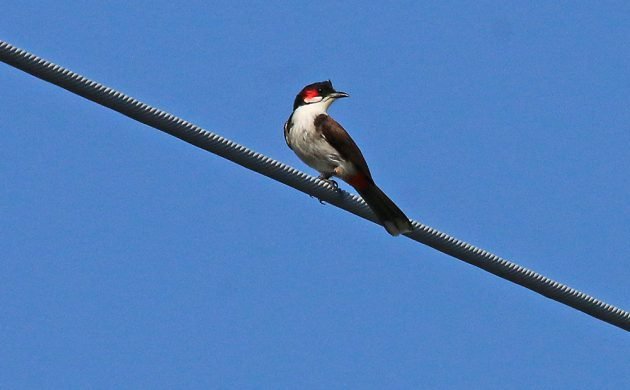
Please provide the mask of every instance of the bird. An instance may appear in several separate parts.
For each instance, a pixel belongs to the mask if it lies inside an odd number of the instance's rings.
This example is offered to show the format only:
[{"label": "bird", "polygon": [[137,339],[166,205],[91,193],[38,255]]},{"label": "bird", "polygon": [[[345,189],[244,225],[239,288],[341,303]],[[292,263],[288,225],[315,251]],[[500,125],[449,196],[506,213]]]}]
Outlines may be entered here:
[{"label": "bird", "polygon": [[356,189],[389,234],[393,236],[411,232],[413,228],[411,222],[396,204],[375,184],[362,152],[344,128],[326,112],[331,104],[338,99],[349,97],[348,93],[336,91],[331,81],[327,80],[306,85],[295,97],[292,112],[284,126],[284,136],[287,144],[305,164],[319,172],[319,179],[327,181],[337,190],[338,185],[331,177],[338,177]]}]

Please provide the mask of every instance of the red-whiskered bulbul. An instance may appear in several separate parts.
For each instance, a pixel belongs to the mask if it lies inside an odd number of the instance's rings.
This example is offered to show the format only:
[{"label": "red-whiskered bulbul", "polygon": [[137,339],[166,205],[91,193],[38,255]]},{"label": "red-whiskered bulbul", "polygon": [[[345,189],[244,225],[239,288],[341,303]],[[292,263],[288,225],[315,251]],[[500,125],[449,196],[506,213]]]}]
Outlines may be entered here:
[{"label": "red-whiskered bulbul", "polygon": [[[405,215],[376,185],[373,180],[367,164],[360,150],[344,128],[327,114],[327,109],[336,99],[348,97],[347,93],[335,91],[330,80],[306,85],[295,98],[292,114],[284,125],[284,136],[288,145],[302,161],[320,173],[320,178],[327,181],[333,176],[340,178],[355,188],[375,214],[388,233],[394,236],[412,231],[411,223]],[[331,180],[332,184],[336,187],[336,183]]]}]

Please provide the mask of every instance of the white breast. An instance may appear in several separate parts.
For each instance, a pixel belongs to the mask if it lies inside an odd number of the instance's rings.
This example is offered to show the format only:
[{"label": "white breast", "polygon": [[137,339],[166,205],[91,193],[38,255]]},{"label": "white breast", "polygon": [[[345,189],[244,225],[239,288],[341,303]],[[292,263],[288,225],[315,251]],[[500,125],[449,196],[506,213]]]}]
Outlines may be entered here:
[{"label": "white breast", "polygon": [[327,114],[320,104],[311,104],[302,106],[295,110],[291,119],[292,125],[288,136],[288,140],[291,147],[300,159],[308,165],[322,174],[327,175],[332,174],[336,167],[340,167],[346,172],[354,171],[353,165],[342,158],[339,154],[316,129],[314,123],[316,117],[321,114]]}]

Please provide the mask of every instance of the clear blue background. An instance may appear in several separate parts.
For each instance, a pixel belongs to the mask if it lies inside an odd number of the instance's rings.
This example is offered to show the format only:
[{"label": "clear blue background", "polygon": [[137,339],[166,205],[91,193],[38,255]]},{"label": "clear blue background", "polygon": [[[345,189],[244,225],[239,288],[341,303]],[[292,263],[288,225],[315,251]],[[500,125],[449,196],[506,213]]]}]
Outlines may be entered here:
[{"label": "clear blue background", "polygon": [[[255,388],[620,388],[630,383],[630,340],[628,333],[407,239],[389,237],[382,228],[339,210],[7,66],[0,63],[0,252],[0,387],[7,388]],[[630,309],[630,179],[630,5],[626,2],[397,2],[189,2],[38,2],[4,1],[0,15],[0,38],[312,174],[285,145],[281,131],[296,93],[304,84],[328,78],[353,97],[336,103],[330,110],[360,144],[379,185],[412,217],[623,308]]]}]

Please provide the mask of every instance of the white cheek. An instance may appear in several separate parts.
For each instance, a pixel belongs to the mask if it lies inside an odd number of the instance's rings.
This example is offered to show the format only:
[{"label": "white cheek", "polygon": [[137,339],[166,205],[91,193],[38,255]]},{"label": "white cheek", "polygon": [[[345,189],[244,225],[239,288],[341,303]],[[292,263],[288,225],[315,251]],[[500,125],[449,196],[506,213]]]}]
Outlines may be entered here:
[{"label": "white cheek", "polygon": [[306,103],[316,103],[322,101],[322,97],[320,96],[314,96],[316,97],[305,98],[304,101]]}]

